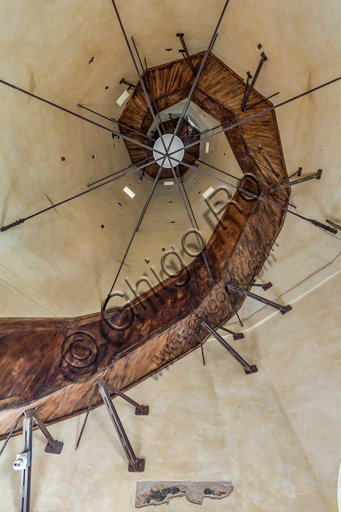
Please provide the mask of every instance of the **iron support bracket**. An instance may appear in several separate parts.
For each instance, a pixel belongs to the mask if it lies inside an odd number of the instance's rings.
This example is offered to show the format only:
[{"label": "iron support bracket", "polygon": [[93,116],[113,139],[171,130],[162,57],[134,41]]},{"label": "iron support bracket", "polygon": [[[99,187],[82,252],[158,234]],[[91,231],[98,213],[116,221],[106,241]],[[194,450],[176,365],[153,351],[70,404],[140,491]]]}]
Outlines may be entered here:
[{"label": "iron support bracket", "polygon": [[145,460],[137,458],[131,445],[129,440],[109,393],[108,388],[105,382],[100,380],[98,381],[99,389],[102,399],[106,407],[111,420],[117,432],[120,441],[128,459],[128,472],[143,472],[145,468]]},{"label": "iron support bracket", "polygon": [[247,71],[247,81],[243,99],[241,107],[241,111],[244,112],[251,93],[254,88],[259,74],[263,65],[268,59],[268,58],[264,52],[261,53],[261,58],[254,76],[253,77],[251,84],[249,86],[249,81],[252,76],[249,71],[248,73]]},{"label": "iron support bracket", "polygon": [[[240,288],[241,284],[235,285],[231,283],[227,282],[225,284],[225,289],[229,288],[244,294],[245,295],[264,304],[274,308],[280,311],[282,315],[283,315],[293,309],[290,305],[283,306],[270,300],[255,294],[250,291]],[[251,286],[255,286],[252,283]]]},{"label": "iron support bracket", "polygon": [[317,180],[321,179],[323,171],[322,169],[319,169],[316,173],[303,177],[293,181],[287,181],[276,186],[272,188],[271,188],[269,192],[272,193],[282,189],[289,188],[292,186],[308,181],[315,179]]},{"label": "iron support bracket", "polygon": [[149,415],[149,407],[137,403],[121,391],[115,388],[103,380],[102,379],[98,379],[95,386],[88,408],[79,437],[77,441],[76,448],[77,449],[80,443],[84,430],[97,390],[99,390],[102,399],[117,433],[128,460],[128,472],[143,472],[145,468],[145,460],[137,458],[131,445],[113,402],[109,392],[109,389],[118,396],[120,396],[135,407],[135,415]]},{"label": "iron support bracket", "polygon": [[196,76],[195,70],[189,53],[184,39],[184,33],[177,33],[176,36],[180,39],[183,49],[178,51],[183,55],[194,76]]},{"label": "iron support bracket", "polygon": [[218,333],[204,320],[200,320],[200,324],[224,347],[241,366],[243,366],[244,370],[247,375],[254,373],[258,371],[257,365],[251,365],[244,360]]},{"label": "iron support bracket", "polygon": [[128,86],[128,90],[132,89],[142,91],[143,89],[139,86],[131,83],[127,81],[123,78],[122,78],[119,83],[122,84],[124,84]]}]

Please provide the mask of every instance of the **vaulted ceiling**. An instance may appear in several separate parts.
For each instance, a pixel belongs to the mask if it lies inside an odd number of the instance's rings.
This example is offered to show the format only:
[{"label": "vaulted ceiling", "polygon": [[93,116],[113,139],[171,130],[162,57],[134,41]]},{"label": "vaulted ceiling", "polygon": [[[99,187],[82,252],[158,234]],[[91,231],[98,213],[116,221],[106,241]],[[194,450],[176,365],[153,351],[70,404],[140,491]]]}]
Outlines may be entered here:
[{"label": "vaulted ceiling", "polygon": [[[3,316],[63,316],[96,311],[107,292],[151,185],[133,174],[125,178],[1,235],[1,291]],[[137,79],[110,1],[90,2],[85,8],[82,2],[59,2],[55,5],[34,1],[17,5],[1,2],[1,78],[81,114],[85,112],[76,105],[83,104],[107,116],[118,118],[123,110],[115,102],[126,87],[118,82],[123,78],[136,83]],[[129,164],[129,157],[122,140],[112,139],[110,134],[1,85],[1,179],[2,226],[84,190],[90,182]],[[265,96],[278,92],[277,103],[338,75],[340,38],[337,28],[340,8],[337,1],[330,0],[322,5],[305,1],[287,3],[254,1],[230,2],[213,51],[220,59],[242,76],[255,71],[259,58],[257,44],[261,43],[268,56],[257,83],[258,90]],[[301,165],[307,174],[323,167],[323,179],[294,188],[292,197],[300,212],[309,217],[340,221],[339,152],[338,136],[341,121],[338,110],[339,84],[335,84],[280,109],[277,113],[287,167],[292,173]],[[175,34],[182,28],[191,54],[206,48],[222,6],[220,1],[210,2],[209,17],[206,2],[145,2],[117,2],[128,33],[133,35],[140,53],[151,67],[179,58],[180,43]],[[269,270],[269,278],[276,283],[274,292],[278,297],[333,260],[339,250],[337,241],[324,232],[288,217],[276,251],[277,265]],[[125,275],[137,279],[145,270],[145,256],[159,262],[162,248],[178,242],[186,225],[177,193],[160,184],[125,268]],[[216,183],[205,177],[195,180],[191,170],[186,179],[197,216],[204,214],[200,193]],[[203,158],[232,169],[236,164],[228,147],[224,151],[218,140],[212,139],[211,153]],[[122,190],[129,182],[136,195],[132,201]],[[90,119],[100,120],[88,112]],[[103,125],[114,126],[102,119]]]},{"label": "vaulted ceiling", "polygon": [[[5,317],[69,317],[97,312],[109,290],[153,182],[147,174],[141,181],[137,172],[0,234],[0,316]],[[80,103],[108,117],[120,118],[126,106],[119,107],[116,101],[126,88],[121,79],[134,83],[138,81],[110,0],[44,2],[40,0],[12,2],[5,0],[0,4],[0,78],[112,129],[115,125],[79,108]],[[87,189],[88,184],[131,164],[124,141],[107,132],[0,84],[0,178],[1,227]],[[260,57],[259,42],[268,57],[257,81],[257,90],[265,97],[280,92],[272,101],[278,103],[340,75],[341,7],[339,0],[311,1],[231,0],[214,47],[214,55],[245,79],[247,71],[255,72]],[[341,148],[340,81],[277,110],[278,125],[288,174],[303,166],[303,175],[323,169],[322,179],[292,187],[291,198],[299,214],[325,222],[327,218],[341,225]],[[180,42],[175,34],[183,31],[191,55],[205,51],[223,6],[223,0],[182,0],[117,0],[117,5],[129,36],[133,35],[141,56],[146,58],[149,69],[179,59]],[[269,261],[265,265],[260,279],[274,283],[266,296],[281,303],[293,303],[323,282],[340,272],[340,232],[335,237],[288,214]],[[173,245],[179,248],[183,233],[191,227],[177,189],[160,182],[124,265],[117,287],[128,294],[125,278],[133,283],[143,275],[151,276],[150,265],[161,271],[160,258]],[[184,182],[202,232],[207,240],[217,224],[201,195],[210,187],[216,188],[219,182],[190,170],[184,174]],[[211,140],[209,153],[200,147],[200,159],[241,177],[241,169],[225,137],[223,133]],[[291,352],[278,348],[284,337],[283,333],[270,358],[268,348],[263,346],[261,354],[271,362],[269,373],[277,393],[293,386],[276,356],[293,359],[296,354],[293,343]],[[240,312],[246,328],[261,323],[272,315],[272,311],[246,300]],[[217,122],[193,103],[189,112],[200,129],[212,128]],[[296,319],[289,333],[293,339],[299,331],[303,340],[311,309],[300,308],[301,324]],[[321,309],[317,315],[321,341],[327,329]],[[304,392],[305,382],[297,377],[302,369],[298,363],[292,374]],[[270,322],[274,341],[282,328]],[[334,329],[340,317],[333,312],[329,317]],[[127,185],[136,196],[130,199],[122,190]],[[291,411],[293,417],[305,400],[301,399]],[[214,198],[219,202],[227,199],[222,192]],[[175,114],[181,112],[181,103],[172,107]]]}]

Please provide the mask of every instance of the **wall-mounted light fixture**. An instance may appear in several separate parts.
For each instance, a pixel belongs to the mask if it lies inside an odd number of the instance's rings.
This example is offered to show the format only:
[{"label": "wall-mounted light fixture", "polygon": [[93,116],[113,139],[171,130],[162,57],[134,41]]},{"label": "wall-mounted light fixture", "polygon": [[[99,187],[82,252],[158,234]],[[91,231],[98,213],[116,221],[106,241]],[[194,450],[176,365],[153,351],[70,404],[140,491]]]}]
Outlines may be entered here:
[{"label": "wall-mounted light fixture", "polygon": [[124,192],[132,198],[134,198],[135,194],[130,188],[126,186],[123,190]]},{"label": "wall-mounted light fixture", "polygon": [[116,103],[120,106],[122,106],[123,105],[125,101],[127,101],[130,96],[128,91],[126,89],[122,94],[117,100]]},{"label": "wall-mounted light fixture", "polygon": [[202,195],[205,200],[214,190],[213,187],[209,187]]}]

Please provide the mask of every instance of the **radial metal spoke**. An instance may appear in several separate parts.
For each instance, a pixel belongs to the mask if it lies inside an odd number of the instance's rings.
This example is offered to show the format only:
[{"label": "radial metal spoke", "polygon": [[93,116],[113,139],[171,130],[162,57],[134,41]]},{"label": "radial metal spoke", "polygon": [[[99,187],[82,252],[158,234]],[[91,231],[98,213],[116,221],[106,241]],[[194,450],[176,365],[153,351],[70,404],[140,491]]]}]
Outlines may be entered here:
[{"label": "radial metal spoke", "polygon": [[265,98],[264,98],[257,102],[251,105],[246,107],[245,110],[250,110],[256,106],[262,103],[267,101],[275,96],[276,96],[281,93],[279,92],[277,92]]},{"label": "radial metal spoke", "polygon": [[285,212],[293,215],[328,232],[333,233],[337,233],[337,231],[313,219],[310,219],[288,209],[275,203],[255,194],[254,194],[247,190],[235,185],[220,178],[213,176],[206,172],[201,170],[198,168],[190,165],[182,161],[181,164],[193,170],[216,180],[220,182],[230,186],[235,189],[242,192],[247,195],[260,201],[280,209]]},{"label": "radial metal spoke", "polygon": [[[271,163],[268,159],[265,152],[264,151],[263,157],[265,161],[269,167],[273,176],[276,180],[279,185],[280,185],[279,179],[277,178],[281,175],[280,174],[276,172]],[[294,204],[290,202],[290,196],[286,193],[287,192],[283,189],[286,199],[283,199],[276,194],[270,192],[270,189],[269,192],[273,197],[280,201],[285,202],[287,199],[287,204],[297,210],[297,208]],[[268,178],[267,177],[262,170],[262,169],[255,159],[251,151],[251,158],[254,164],[258,169],[260,173],[266,180],[268,185],[269,185],[269,181],[265,178]],[[263,149],[261,145],[258,146],[257,151],[255,148],[252,144],[248,143],[254,153],[256,154],[256,153],[260,154]]]},{"label": "radial metal spoke", "polygon": [[91,109],[83,105],[79,104],[77,105],[81,108],[82,108],[107,120],[125,128],[134,133],[135,133],[140,136],[147,138],[149,141],[153,142],[153,139],[145,134],[142,133],[134,129],[126,124],[119,121],[113,118],[110,118]]},{"label": "radial metal spoke", "polygon": [[24,415],[24,413],[21,413],[15,421],[0,451],[0,457],[4,451],[12,435],[16,429],[20,420]]},{"label": "radial metal spoke", "polygon": [[133,43],[136,54],[139,60],[142,71],[144,73],[145,81],[146,84],[154,106],[156,114],[158,117],[160,124],[162,127],[163,132],[166,133],[164,127],[163,123],[161,119],[160,115],[151,86],[148,75],[147,75],[146,71],[147,69],[147,64],[145,59],[146,69],[146,70],[145,70],[135,43],[133,36],[131,38]]},{"label": "radial metal spoke", "polygon": [[242,179],[235,176],[228,173],[227,172],[217,168],[218,167],[212,166],[212,165],[205,162],[199,159],[197,159],[198,162],[203,164],[213,169],[230,177],[237,180],[237,181],[241,181],[239,180]]},{"label": "radial metal spoke", "polygon": [[[275,193],[272,193],[272,195],[275,199],[279,201],[284,202],[287,200],[287,199],[288,198],[284,199],[280,197]],[[288,201],[287,205],[288,203],[289,206],[294,208],[297,209],[296,205],[293,203],[289,201]]]},{"label": "radial metal spoke", "polygon": [[[283,190],[286,199],[289,205],[293,207],[298,211],[297,206],[292,203],[290,203],[290,196],[284,188],[282,188],[282,185],[279,180],[275,172],[273,172],[273,169],[269,162],[266,160],[274,177],[281,189],[282,192]],[[269,193],[278,200],[279,200],[286,201],[282,199],[276,194],[275,194],[269,190]]]},{"label": "radial metal spoke", "polygon": [[96,383],[96,384],[93,391],[85,417],[83,423],[76,445],[76,450],[78,449],[84,430],[90,413],[95,396],[98,390],[98,383]]},{"label": "radial metal spoke", "polygon": [[[263,111],[253,115],[245,119],[228,126],[221,130],[214,133],[203,138],[198,141],[185,145],[185,149],[192,147],[205,141],[218,134],[226,132],[230,130],[246,123],[250,121],[274,110],[318,90],[340,80],[341,80],[341,76],[318,86],[293,97],[278,104],[268,108]],[[207,130],[210,132],[218,129],[227,123],[223,123],[217,127]],[[171,156],[180,150],[176,150],[167,156]]]},{"label": "radial metal spoke", "polygon": [[194,134],[187,136],[187,139],[195,138],[196,137],[200,137],[206,133],[209,132],[209,129],[206,129],[196,134]]},{"label": "radial metal spoke", "polygon": [[151,199],[155,190],[158,180],[162,171],[163,167],[166,157],[164,157],[162,164],[160,167],[156,177],[154,181],[153,186],[149,193],[147,200],[142,211],[136,226],[125,253],[109,293],[102,306],[101,311],[105,311],[109,301],[112,293],[117,281],[131,246],[135,236],[141,224],[142,220],[149,205]]},{"label": "radial metal spoke", "polygon": [[[103,129],[135,144],[148,150],[152,150],[151,146],[148,146],[129,137],[113,130],[87,118],[70,110],[60,106],[50,101],[33,94],[25,90],[7,82],[0,79],[0,83],[1,83],[16,90],[36,99],[56,108],[86,122]],[[159,151],[153,150],[163,156],[165,154]]]},{"label": "radial metal spoke", "polygon": [[[133,167],[141,164],[147,161],[152,159],[154,160],[152,156],[150,156],[145,159],[139,161],[135,163],[130,164],[129,166],[121,170],[110,174],[104,177],[89,184],[88,183],[88,187],[89,187],[102,181],[118,174],[127,170],[128,170]],[[150,165],[153,162],[149,162]]]},{"label": "radial metal spoke", "polygon": [[[149,165],[149,163],[147,163],[120,176],[113,178],[106,182],[95,186],[95,187],[86,190],[78,194],[64,200],[51,206],[37,212],[25,218],[16,221],[8,225],[4,226],[0,228],[0,232],[3,232],[23,223],[28,220],[53,209],[61,205],[71,201],[84,195],[89,193],[117,180],[130,174],[138,171]],[[123,171],[118,171],[121,172]]]},{"label": "radial metal spoke", "polygon": [[233,300],[229,289],[228,286],[225,285],[225,289],[227,293],[230,303],[232,309],[235,314],[236,315],[241,326],[242,328],[243,326],[243,324],[241,319],[235,306],[235,304]]},{"label": "radial metal spoke", "polygon": [[[203,248],[199,237],[197,231],[195,227],[189,211],[183,194],[182,191],[181,186],[178,179],[173,166],[171,166],[172,171],[174,178],[176,182],[182,199],[185,206],[186,211],[190,221],[199,246],[200,248],[201,254],[208,272],[210,279],[214,279],[213,278],[209,265],[205,256]],[[170,162],[171,164],[171,159]]]},{"label": "radial metal spoke", "polygon": [[167,149],[164,142],[159,126],[156,120],[148,94],[143,80],[139,71],[137,63],[135,58],[130,44],[124,28],[121,18],[116,5],[115,0],[111,0],[119,23],[121,30],[123,34],[130,54],[135,68],[139,78],[141,86],[143,90],[150,112],[152,116],[158,132],[160,138],[164,147],[165,153],[167,153]]},{"label": "radial metal spoke", "polygon": [[215,42],[218,31],[222,20],[230,0],[226,0],[225,4],[212,37],[206,52],[202,61],[198,72],[190,90],[189,95],[187,99],[183,110],[178,120],[173,136],[169,145],[167,151],[170,149],[174,139],[179,129],[181,123],[186,114],[193,95],[195,89],[202,74],[204,67],[212,49]]},{"label": "radial metal spoke", "polygon": [[183,177],[181,174],[180,169],[179,170],[179,176],[181,184],[182,187],[186,198],[195,224],[197,229],[199,230],[199,227],[194,214],[186,189],[184,184]]}]

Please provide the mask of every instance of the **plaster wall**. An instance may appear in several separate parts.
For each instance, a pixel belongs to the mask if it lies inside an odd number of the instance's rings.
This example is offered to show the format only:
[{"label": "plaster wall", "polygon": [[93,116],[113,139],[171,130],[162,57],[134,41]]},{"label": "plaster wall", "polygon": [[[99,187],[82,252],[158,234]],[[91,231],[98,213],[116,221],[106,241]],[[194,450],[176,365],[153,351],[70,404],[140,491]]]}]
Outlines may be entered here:
[{"label": "plaster wall", "polygon": [[[275,258],[261,278],[275,283],[266,296],[293,305],[293,311],[284,317],[247,299],[241,313],[247,332],[246,340],[235,345],[247,360],[258,365],[259,373],[247,377],[214,341],[206,344],[207,368],[202,368],[198,351],[130,392],[136,400],[151,405],[150,417],[135,417],[129,405],[116,403],[137,454],[147,458],[146,479],[232,479],[236,488],[226,501],[204,502],[203,509],[261,511],[336,512],[336,471],[340,461],[340,395],[338,338],[340,281],[340,240],[288,215],[274,251]],[[98,310],[118,267],[152,183],[133,175],[0,235],[0,316],[71,316]],[[0,3],[1,77],[76,112],[81,102],[108,116],[119,117],[121,110],[114,102],[123,91],[120,78],[137,81],[109,2],[81,1],[50,3],[37,0]],[[1,225],[11,222],[85,189],[89,182],[130,164],[122,141],[0,85],[1,117],[0,121]],[[213,52],[242,76],[255,70],[260,56],[255,46],[261,42],[269,58],[256,86],[265,96],[280,91],[279,102],[340,74],[340,4],[338,0],[314,1],[231,0]],[[93,411],[79,451],[73,449],[83,416],[51,427],[52,434],[66,443],[61,457],[45,455],[42,437],[35,432],[34,456],[33,505],[36,510],[100,510],[115,505],[121,510],[133,510],[136,475],[127,473],[127,465],[104,408]],[[289,173],[303,165],[305,174],[324,168],[323,180],[293,187],[291,196],[301,214],[323,221],[326,217],[340,224],[340,87],[338,83],[276,111]],[[192,54],[206,48],[222,6],[222,1],[203,2],[130,1],[117,3],[125,23],[151,67],[178,57],[176,33],[183,30]],[[122,276],[134,279],[146,270],[145,256],[156,266],[163,251],[179,241],[187,227],[176,192],[159,185]],[[10,469],[22,440],[15,438],[1,458],[0,511],[18,509],[19,474]],[[203,215],[203,202],[193,198],[212,183],[204,178],[200,183],[191,172],[185,177],[198,218]],[[173,500],[169,510],[197,510],[183,500]],[[121,190],[129,183],[136,195],[132,201]]]},{"label": "plaster wall", "polygon": [[[196,351],[176,364],[130,391],[129,395],[139,402],[150,406],[150,416],[138,417],[130,405],[116,398],[115,403],[136,454],[146,458],[146,471],[142,474],[127,473],[127,462],[104,406],[91,412],[79,449],[75,451],[74,447],[85,415],[49,427],[52,435],[66,443],[62,455],[56,456],[44,453],[44,437],[34,432],[32,506],[35,511],[54,512],[61,509],[72,512],[111,509],[134,511],[136,483],[139,479],[173,480],[232,479],[235,488],[229,498],[219,501],[204,500],[200,510],[248,511],[257,512],[337,512],[337,476],[340,459],[340,375],[339,332],[336,326],[325,333],[324,324],[336,324],[338,313],[336,305],[340,287],[341,273],[300,300],[290,316],[270,318],[263,326],[250,330],[243,341],[231,342],[247,361],[258,365],[259,372],[246,377],[240,366],[214,341],[210,340],[205,345],[206,367],[202,366],[200,351]],[[13,438],[1,458],[0,512],[17,511],[19,495],[19,473],[11,470],[15,455],[21,451],[21,438]],[[182,497],[170,501],[169,511],[199,511],[198,506],[189,503]],[[302,318],[308,315],[311,321],[302,329]]]},{"label": "plaster wall", "polygon": [[[1,316],[72,316],[96,311],[108,292],[151,185],[146,178],[142,183],[135,174],[1,234],[0,262]],[[61,2],[51,5],[35,0],[29,4],[1,2],[1,45],[2,78],[110,127],[114,125],[76,107],[80,102],[105,115],[118,118],[124,107],[118,107],[116,100],[125,88],[118,81],[123,77],[134,82],[137,78],[110,2],[89,2],[85,8],[82,2]],[[0,170],[3,186],[1,190],[1,222],[7,224],[84,190],[91,181],[129,165],[128,156],[122,140],[112,139],[111,134],[73,118],[1,85],[0,100],[2,104]],[[268,57],[257,82],[257,87],[265,96],[280,91],[276,103],[339,75],[340,32],[336,29],[341,16],[340,5],[336,0],[324,2],[259,2],[244,0],[229,3],[213,52],[243,77],[248,70],[254,72],[260,55],[256,47],[260,41]],[[299,185],[292,190],[292,199],[301,214],[324,221],[326,217],[340,223],[340,135],[339,82],[276,111],[289,173],[302,166],[306,174],[324,168],[322,180]],[[144,2],[131,1],[117,3],[129,36],[133,34],[141,55],[147,57],[150,67],[179,57],[176,33],[182,29],[191,53],[205,49],[224,3],[220,1],[211,1],[208,17],[206,2]],[[276,264],[269,269],[269,277],[275,285],[268,293],[269,298],[277,299],[332,261],[340,251],[340,241],[288,214],[276,248]],[[163,187],[158,185],[157,194],[137,236],[118,285],[122,288],[126,276],[134,283],[146,270],[144,260],[160,261],[160,248],[176,244],[189,227],[179,194],[167,201]],[[190,171],[186,178],[188,192],[201,229],[208,227],[204,219],[206,206],[199,193],[215,181]],[[229,171],[238,171],[222,137],[211,140],[210,154],[201,156]],[[247,302],[241,314],[245,319],[259,310],[258,304]],[[121,190],[130,183],[136,195],[132,201]]]},{"label": "plaster wall", "polygon": [[[158,282],[150,269],[152,265],[161,279],[168,278],[163,268],[170,274],[176,273],[181,267],[181,263],[188,264],[193,260],[194,256],[200,252],[200,246],[197,238],[193,231],[196,226],[195,222],[190,220],[188,216],[191,212],[190,207],[187,212],[183,200],[186,196],[181,197],[176,181],[173,186],[165,186],[164,182],[160,182],[157,187],[127,258],[127,265],[118,284],[120,291],[125,290],[130,299],[134,296],[124,280],[125,278],[134,285],[143,276],[148,277],[155,286]],[[232,187],[228,187],[229,193],[222,190],[216,193],[208,205],[203,196],[208,189],[216,190],[219,183],[212,178],[201,174],[189,168],[184,175],[184,186],[190,201],[200,233],[199,238],[200,244],[204,247],[216,226],[219,218],[223,213],[222,207],[231,198],[235,191]],[[211,139],[208,155],[203,144],[200,150],[200,159],[210,164],[224,169],[233,174],[240,180],[243,176],[224,134]],[[195,120],[202,130],[216,126],[217,122],[210,116],[195,106],[191,106],[190,115],[195,114]],[[203,166],[203,170],[218,178],[223,175],[217,171]],[[148,285],[144,284],[139,287],[138,291],[142,293],[148,289]],[[146,175],[145,179],[150,189],[153,181]],[[222,212],[217,216],[214,215],[212,209]],[[174,249],[180,257],[170,253]],[[213,206],[217,201],[221,203],[217,206]],[[186,236],[189,231],[193,233]]]}]

